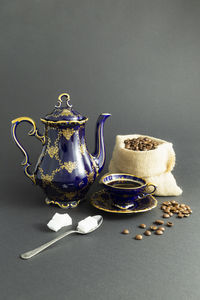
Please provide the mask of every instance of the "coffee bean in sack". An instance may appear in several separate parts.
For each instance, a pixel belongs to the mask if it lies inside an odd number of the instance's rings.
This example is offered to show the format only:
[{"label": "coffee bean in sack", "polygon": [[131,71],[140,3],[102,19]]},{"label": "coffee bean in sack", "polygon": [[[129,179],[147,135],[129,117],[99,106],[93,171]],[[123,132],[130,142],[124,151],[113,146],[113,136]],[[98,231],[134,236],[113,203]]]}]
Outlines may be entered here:
[{"label": "coffee bean in sack", "polygon": [[125,147],[126,149],[136,151],[147,151],[151,150],[156,149],[159,144],[158,142],[147,137],[137,137],[139,138],[128,139],[124,141]]}]

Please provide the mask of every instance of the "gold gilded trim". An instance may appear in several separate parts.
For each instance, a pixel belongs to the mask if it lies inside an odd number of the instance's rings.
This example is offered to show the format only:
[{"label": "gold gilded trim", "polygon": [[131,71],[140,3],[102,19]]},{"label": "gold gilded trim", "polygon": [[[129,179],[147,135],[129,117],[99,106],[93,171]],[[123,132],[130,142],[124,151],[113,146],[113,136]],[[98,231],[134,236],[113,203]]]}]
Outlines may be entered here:
[{"label": "gold gilded trim", "polygon": [[155,198],[155,197],[151,195],[147,196],[150,197],[151,202],[147,208],[143,209],[131,210],[132,209],[126,210],[118,210],[106,208],[99,205],[95,202],[97,197],[101,200],[101,195],[104,191],[105,190],[100,190],[92,195],[90,203],[91,205],[100,210],[101,210],[112,213],[118,213],[122,214],[124,213],[128,214],[137,213],[145,212],[151,210],[156,207],[157,207],[158,202]]},{"label": "gold gilded trim", "polygon": [[63,93],[59,95],[58,98],[58,105],[54,106],[57,108],[59,108],[61,105],[62,101],[62,97],[64,97],[64,95],[67,99],[66,98],[66,103],[68,107],[72,107],[73,106],[69,103],[70,99],[70,95],[67,93]]},{"label": "gold gilded trim", "polygon": [[55,204],[62,208],[67,208],[71,207],[73,208],[77,207],[80,202],[80,201],[79,199],[76,203],[72,204],[73,203],[64,204],[57,201],[51,200],[47,198],[46,197],[45,202],[48,204]]},{"label": "gold gilded trim", "polygon": [[28,169],[29,165],[25,167],[24,171],[28,178],[29,177],[31,179],[34,184],[36,184],[35,174],[30,174],[28,171]]},{"label": "gold gilded trim", "polygon": [[73,120],[69,121],[65,120],[55,121],[46,120],[41,118],[40,120],[45,124],[55,125],[58,124],[64,124],[62,125],[71,124],[84,124],[87,120],[88,122],[88,118],[86,118],[82,120],[78,121],[79,120]]},{"label": "gold gilded trim", "polygon": [[[109,173],[109,172],[105,174],[100,178],[99,182],[100,184],[104,184],[106,186],[110,184],[103,182],[104,179],[108,176],[118,175],[123,176],[120,178],[116,180],[123,180],[123,179],[127,180],[127,179],[128,178],[122,177],[124,176],[122,175],[136,177],[146,182],[144,183],[146,184],[144,184],[139,187],[142,187],[146,185],[147,185],[146,180],[143,178],[136,175],[134,175],[130,173]],[[128,189],[133,189],[131,188],[125,188]],[[130,180],[132,179],[128,179],[129,180]],[[114,179],[113,181],[115,181]]]},{"label": "gold gilded trim", "polygon": [[33,127],[29,132],[28,134],[31,136],[35,136],[37,138],[41,141],[44,146],[45,142],[45,135],[41,136],[39,133],[34,120],[28,117],[20,117],[13,120],[12,121],[12,135],[14,140],[16,144],[25,156],[25,160],[22,164],[23,167],[24,165],[24,171],[28,178],[30,178],[35,185],[36,183],[35,176],[34,174],[30,174],[28,170],[29,166],[30,166],[29,159],[28,155],[26,151],[22,146],[18,140],[16,134],[16,129],[19,124],[20,123],[24,121],[30,123]]}]

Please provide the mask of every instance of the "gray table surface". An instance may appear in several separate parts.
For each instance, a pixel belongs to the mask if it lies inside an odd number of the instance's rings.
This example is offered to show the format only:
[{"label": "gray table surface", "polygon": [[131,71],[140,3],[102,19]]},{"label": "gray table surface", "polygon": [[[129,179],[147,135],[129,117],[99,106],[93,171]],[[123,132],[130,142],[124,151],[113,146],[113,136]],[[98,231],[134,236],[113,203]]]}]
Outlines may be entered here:
[{"label": "gray table surface", "polygon": [[[1,164],[0,237],[1,241],[0,254],[0,298],[4,300],[20,299],[25,300],[55,299],[59,300],[100,299],[134,299],[139,300],[200,299],[200,258],[199,219],[200,204],[199,193],[200,179],[199,175],[200,165],[200,122],[199,118],[200,106],[200,55],[200,1],[146,1],[110,1],[79,1],[46,0],[40,1],[11,1],[0,2],[0,24],[1,134]],[[166,230],[164,235],[147,237],[140,241],[133,240],[134,235],[143,231],[137,227],[141,223],[150,224],[162,215],[159,206],[150,212],[134,215],[116,215],[102,212],[104,223],[98,231],[86,236],[73,235],[68,237],[29,261],[20,260],[19,254],[35,247],[59,235],[48,230],[46,224],[55,212],[65,212],[60,209],[45,204],[42,190],[32,185],[24,175],[20,163],[23,157],[11,139],[10,130],[10,120],[20,116],[31,116],[37,123],[38,127],[43,130],[39,118],[52,111],[55,104],[58,94],[67,90],[71,95],[73,107],[90,118],[87,124],[87,147],[93,152],[95,123],[100,112],[111,112],[112,116],[105,125],[105,139],[107,154],[107,161],[102,174],[106,172],[117,134],[141,133],[164,139],[173,143],[176,154],[176,165],[173,173],[184,194],[176,199],[180,202],[188,203],[194,211],[191,217],[180,220],[173,217],[174,227]],[[88,194],[87,201],[75,209],[68,211],[74,224],[89,215],[101,213],[89,204],[90,195],[100,189],[97,179]],[[18,133],[23,144],[29,153],[34,167],[41,150],[41,145],[33,138],[27,136],[29,125],[19,127]],[[127,236],[119,234],[125,228],[129,228],[131,234]],[[159,203],[176,197],[157,197]]]}]

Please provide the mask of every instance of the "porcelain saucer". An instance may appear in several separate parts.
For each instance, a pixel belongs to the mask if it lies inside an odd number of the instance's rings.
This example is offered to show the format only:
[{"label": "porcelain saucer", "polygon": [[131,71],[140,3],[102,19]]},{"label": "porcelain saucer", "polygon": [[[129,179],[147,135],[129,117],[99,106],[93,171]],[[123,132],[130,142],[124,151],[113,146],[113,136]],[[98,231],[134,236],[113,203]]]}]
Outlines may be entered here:
[{"label": "porcelain saucer", "polygon": [[138,203],[137,207],[133,207],[125,210],[123,209],[117,208],[117,207],[113,205],[113,201],[111,197],[110,198],[110,194],[103,189],[97,192],[92,195],[90,203],[96,208],[107,212],[116,213],[124,213],[128,214],[133,213],[137,213],[149,211],[157,206],[157,200],[151,195],[149,195],[139,200]]}]

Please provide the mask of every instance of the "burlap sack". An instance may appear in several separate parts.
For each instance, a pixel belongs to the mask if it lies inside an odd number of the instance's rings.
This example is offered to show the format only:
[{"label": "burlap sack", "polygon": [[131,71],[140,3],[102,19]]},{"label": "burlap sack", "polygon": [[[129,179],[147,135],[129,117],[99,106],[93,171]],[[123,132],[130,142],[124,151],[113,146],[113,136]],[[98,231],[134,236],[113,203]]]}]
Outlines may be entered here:
[{"label": "burlap sack", "polygon": [[109,172],[114,173],[129,173],[137,176],[142,177],[148,182],[154,183],[157,187],[155,195],[160,196],[177,196],[183,193],[182,192],[181,188],[177,186],[176,181],[174,177],[171,172],[175,165],[175,154],[172,143],[167,142],[163,140],[152,137],[148,137],[159,142],[158,148],[148,151],[134,151],[125,149],[124,144],[124,140],[133,138],[142,137],[142,135],[136,134],[133,135],[117,135],[115,144],[111,160],[109,166]]}]

